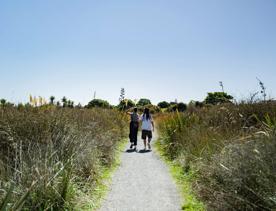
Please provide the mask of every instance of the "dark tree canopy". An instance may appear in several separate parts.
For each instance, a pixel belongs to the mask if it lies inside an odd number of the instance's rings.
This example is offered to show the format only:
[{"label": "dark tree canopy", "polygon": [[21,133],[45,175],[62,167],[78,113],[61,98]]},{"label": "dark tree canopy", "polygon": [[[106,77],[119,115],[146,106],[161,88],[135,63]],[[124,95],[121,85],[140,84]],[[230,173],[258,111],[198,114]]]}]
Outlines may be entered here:
[{"label": "dark tree canopy", "polygon": [[203,107],[204,104],[203,103],[199,101],[195,101],[195,106],[200,108]]},{"label": "dark tree canopy", "polygon": [[177,108],[179,112],[183,112],[187,109],[187,105],[185,103],[181,102],[177,104]]},{"label": "dark tree canopy", "polygon": [[163,102],[159,102],[158,105],[160,108],[168,108],[170,105],[171,104],[166,101],[161,101]]},{"label": "dark tree canopy", "polygon": [[168,109],[169,112],[173,112],[177,111],[182,112],[186,111],[187,107],[187,105],[185,103],[181,102],[179,103],[175,103],[171,104],[169,108]]},{"label": "dark tree canopy", "polygon": [[52,96],[50,98],[50,104],[52,104],[53,106],[54,102],[55,98],[56,97]]},{"label": "dark tree canopy", "polygon": [[222,92],[214,92],[212,93],[208,93],[208,95],[205,100],[205,103],[208,104],[212,104],[214,105],[223,103],[227,103],[232,102],[230,101],[234,98],[232,96],[227,94],[228,93]]},{"label": "dark tree canopy", "polygon": [[111,108],[110,104],[106,101],[101,99],[92,99],[94,100],[90,101],[86,107],[87,108],[92,108],[96,107],[105,108]]},{"label": "dark tree canopy", "polygon": [[142,98],[138,101],[137,106],[142,106],[151,105],[151,101],[148,99]]},{"label": "dark tree canopy", "polygon": [[1,99],[0,102],[1,105],[4,105],[8,102],[4,99]]},{"label": "dark tree canopy", "polygon": [[126,110],[135,106],[135,104],[132,100],[128,99],[124,99],[123,101],[122,99],[117,107],[121,110]]}]

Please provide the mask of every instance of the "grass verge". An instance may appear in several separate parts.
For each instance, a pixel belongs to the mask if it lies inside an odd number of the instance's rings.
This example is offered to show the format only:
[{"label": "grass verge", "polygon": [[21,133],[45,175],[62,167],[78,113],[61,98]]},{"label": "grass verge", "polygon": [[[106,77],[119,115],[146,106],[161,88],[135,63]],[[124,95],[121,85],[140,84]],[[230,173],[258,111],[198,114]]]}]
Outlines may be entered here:
[{"label": "grass verge", "polygon": [[104,198],[108,192],[112,181],[112,176],[119,166],[121,162],[121,153],[124,149],[129,140],[125,139],[124,139],[115,146],[116,147],[115,158],[114,162],[108,167],[104,166],[100,167],[100,177],[97,181],[95,187],[91,192],[91,196],[90,200],[86,200],[89,201],[83,206],[81,206],[77,207],[77,210],[85,210],[83,211],[90,210],[96,210],[100,208],[102,204]]},{"label": "grass verge", "polygon": [[192,182],[195,178],[195,174],[193,174],[190,170],[189,173],[185,173],[181,165],[176,162],[171,160],[165,155],[163,147],[160,139],[155,142],[154,146],[159,154],[160,156],[168,166],[171,174],[177,185],[181,193],[182,201],[182,210],[189,211],[202,211],[206,210],[203,203],[198,200],[194,194],[192,190]]}]

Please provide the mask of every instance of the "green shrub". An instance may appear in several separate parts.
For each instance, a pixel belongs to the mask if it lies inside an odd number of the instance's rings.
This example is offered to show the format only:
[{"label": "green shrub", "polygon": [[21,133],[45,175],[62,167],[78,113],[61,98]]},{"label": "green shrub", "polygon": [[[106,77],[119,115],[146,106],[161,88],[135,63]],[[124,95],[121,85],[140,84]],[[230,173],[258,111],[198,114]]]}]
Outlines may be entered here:
[{"label": "green shrub", "polygon": [[161,110],[158,106],[152,105],[148,105],[144,106],[137,107],[138,109],[138,113],[141,114],[143,113],[145,108],[149,108],[151,114],[156,114],[160,112],[161,112]]},{"label": "green shrub", "polygon": [[170,106],[165,110],[169,112],[174,112],[178,111],[179,112],[183,112],[187,110],[187,105],[185,103],[182,102],[178,103],[171,103]]},{"label": "green shrub", "polygon": [[227,94],[228,93],[222,92],[215,92],[213,93],[208,93],[208,95],[205,100],[205,103],[208,104],[212,104],[214,105],[224,103],[230,103],[233,98],[232,96]]},{"label": "green shrub", "polygon": [[163,108],[168,108],[170,105],[171,104],[166,101],[163,101],[158,103],[158,107]]},{"label": "green shrub", "polygon": [[142,107],[147,105],[151,105],[151,101],[150,100],[145,98],[142,98],[138,101],[137,106],[141,107],[140,106]]},{"label": "green shrub", "polygon": [[125,99],[121,101],[120,101],[119,105],[117,107],[118,109],[123,110],[127,110],[131,108],[135,107],[135,103],[131,100],[129,99]]},{"label": "green shrub", "polygon": [[101,108],[111,108],[111,106],[107,101],[100,99],[94,99],[87,104],[89,105],[86,105],[86,108],[96,108],[94,107]]}]

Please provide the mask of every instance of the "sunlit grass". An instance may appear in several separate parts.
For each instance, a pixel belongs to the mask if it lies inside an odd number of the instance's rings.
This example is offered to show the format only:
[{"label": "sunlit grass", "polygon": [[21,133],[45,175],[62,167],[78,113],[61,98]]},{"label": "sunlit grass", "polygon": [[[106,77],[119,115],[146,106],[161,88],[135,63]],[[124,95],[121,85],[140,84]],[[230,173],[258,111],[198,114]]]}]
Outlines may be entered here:
[{"label": "sunlit grass", "polygon": [[[237,105],[231,104],[227,104],[215,106],[206,106],[202,108],[189,110],[184,113],[164,114],[157,118],[161,139],[160,143],[164,154],[172,163],[180,166],[179,172],[176,167],[176,172],[183,175],[182,179],[185,181],[191,181],[193,191],[197,196],[206,206],[207,210],[255,210],[262,209],[269,210],[276,207],[275,194],[276,182],[275,162],[276,158],[275,133],[276,106],[275,102],[266,102],[262,103],[248,104],[244,103]],[[184,207],[190,207],[189,203]]]},{"label": "sunlit grass", "polygon": [[[121,162],[121,153],[124,149],[126,144],[128,143],[126,138],[124,139],[115,146],[115,158],[111,165],[112,166],[106,167],[108,166],[101,166],[100,170],[99,171],[99,178],[98,178],[95,186],[90,192],[90,194],[83,196],[80,195],[77,200],[76,203],[75,209],[78,210],[96,210],[100,207],[102,202],[104,198],[108,192],[112,181],[112,177],[115,171],[119,166]],[[83,197],[87,197],[86,198],[83,202]]]},{"label": "sunlit grass", "polygon": [[164,153],[164,149],[162,144],[161,143],[162,139],[161,141],[160,139],[155,142],[155,147],[161,156],[161,157],[166,163],[169,167],[170,172],[177,185],[182,197],[182,210],[191,211],[204,211],[205,209],[203,203],[198,200],[195,195],[195,194],[192,189],[192,183],[194,179],[195,175],[191,172],[185,173],[183,167],[178,163],[168,158]]},{"label": "sunlit grass", "polygon": [[102,194],[100,183],[103,179],[113,167],[116,160],[116,148],[126,136],[127,132],[126,128],[127,122],[125,115],[115,110],[105,109],[74,109],[60,108],[48,105],[39,107],[24,106],[18,107],[0,107],[0,163],[4,165],[1,166],[0,179],[0,205],[2,210],[23,209],[30,210],[73,209],[76,205],[95,207],[97,203],[97,198],[90,197]]}]

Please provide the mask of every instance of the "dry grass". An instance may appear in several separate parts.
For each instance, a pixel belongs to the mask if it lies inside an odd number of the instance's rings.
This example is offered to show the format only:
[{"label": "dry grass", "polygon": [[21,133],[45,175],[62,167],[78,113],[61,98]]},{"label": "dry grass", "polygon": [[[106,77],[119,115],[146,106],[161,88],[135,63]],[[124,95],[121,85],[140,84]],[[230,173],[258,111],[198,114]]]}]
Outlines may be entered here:
[{"label": "dry grass", "polygon": [[2,202],[0,205],[2,209],[14,210],[23,208],[29,210],[38,210],[73,209],[78,195],[89,194],[97,182],[100,172],[101,166],[110,166],[114,159],[115,146],[126,134],[125,126],[126,122],[125,116],[114,110],[90,109],[71,109],[57,108],[53,106],[38,107],[40,108],[26,107],[4,107],[0,108],[0,199]]},{"label": "dry grass", "polygon": [[194,181],[194,189],[200,199],[205,202],[209,210],[269,210],[276,209],[276,144],[276,136],[275,132],[276,124],[276,102],[267,102],[265,103],[254,103],[252,104],[244,103],[237,105],[229,104],[199,108],[190,108],[183,114],[178,113],[174,114],[166,114],[160,117],[159,130],[161,132],[162,144],[167,156],[181,164],[187,173],[191,170],[196,173]]}]

